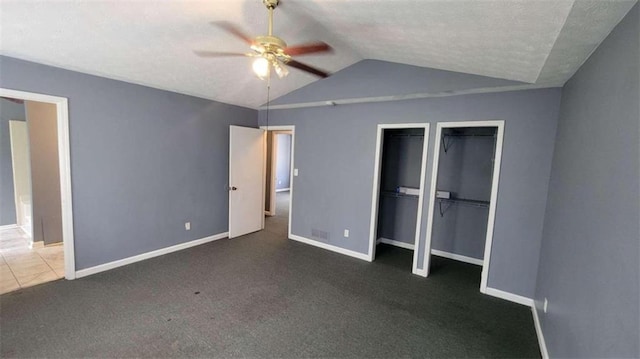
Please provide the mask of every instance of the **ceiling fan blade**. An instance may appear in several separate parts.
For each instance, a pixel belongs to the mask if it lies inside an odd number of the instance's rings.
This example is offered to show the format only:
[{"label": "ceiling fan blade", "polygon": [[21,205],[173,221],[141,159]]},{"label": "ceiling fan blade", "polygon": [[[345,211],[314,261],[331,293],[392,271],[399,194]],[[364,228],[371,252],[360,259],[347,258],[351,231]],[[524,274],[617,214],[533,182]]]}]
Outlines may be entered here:
[{"label": "ceiling fan blade", "polygon": [[232,57],[249,56],[249,54],[241,53],[220,52],[210,51],[203,51],[196,50],[192,51],[198,56],[203,57]]},{"label": "ceiling fan blade", "polygon": [[254,43],[253,39],[250,36],[246,35],[246,33],[236,26],[228,22],[224,21],[215,21],[210,23],[213,25],[219,27],[233,35],[241,39],[245,42],[250,45]]},{"label": "ceiling fan blade", "polygon": [[291,60],[287,62],[287,65],[298,69],[312,74],[320,77],[325,78],[329,76],[329,73],[299,62],[295,60]]},{"label": "ceiling fan blade", "polygon": [[301,55],[314,53],[325,52],[331,52],[332,48],[327,44],[323,42],[314,42],[305,44],[290,46],[284,49],[285,53],[291,56]]}]

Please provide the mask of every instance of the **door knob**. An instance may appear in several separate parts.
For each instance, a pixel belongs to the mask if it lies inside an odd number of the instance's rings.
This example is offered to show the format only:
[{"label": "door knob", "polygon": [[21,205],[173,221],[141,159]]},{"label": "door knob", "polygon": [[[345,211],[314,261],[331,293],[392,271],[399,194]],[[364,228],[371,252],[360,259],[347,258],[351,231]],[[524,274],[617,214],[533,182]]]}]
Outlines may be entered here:
[{"label": "door knob", "polygon": [[236,191],[237,189],[237,187],[233,186],[230,188],[232,191]]}]

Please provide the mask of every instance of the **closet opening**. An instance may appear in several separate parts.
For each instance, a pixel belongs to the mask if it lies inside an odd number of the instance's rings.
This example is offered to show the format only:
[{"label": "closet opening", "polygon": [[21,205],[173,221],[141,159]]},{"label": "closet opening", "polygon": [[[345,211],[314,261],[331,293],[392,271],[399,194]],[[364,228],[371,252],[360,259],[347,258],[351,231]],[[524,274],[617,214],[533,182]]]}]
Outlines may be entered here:
[{"label": "closet opening", "polygon": [[[425,246],[425,271],[456,265],[451,261],[458,261],[480,266],[477,271],[469,267],[470,279],[474,281],[476,277],[483,293],[486,287],[486,283],[492,242],[499,174],[500,160],[502,151],[503,121],[477,121],[479,122],[439,123],[436,132],[436,147],[434,162],[427,233],[427,246]],[[436,259],[431,256],[447,259]]]},{"label": "closet opening", "polygon": [[424,182],[428,145],[428,124],[395,124],[395,125],[378,125],[378,135],[371,222],[370,255],[371,260],[383,260],[389,264],[415,272],[417,263],[417,248],[422,220],[422,203],[424,195]]}]

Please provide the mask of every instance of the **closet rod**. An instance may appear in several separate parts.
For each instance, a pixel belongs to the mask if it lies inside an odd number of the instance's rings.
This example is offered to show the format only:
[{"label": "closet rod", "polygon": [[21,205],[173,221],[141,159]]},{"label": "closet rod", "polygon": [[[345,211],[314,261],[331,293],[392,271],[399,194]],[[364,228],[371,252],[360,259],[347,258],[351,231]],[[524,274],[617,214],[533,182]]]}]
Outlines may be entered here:
[{"label": "closet rod", "polygon": [[495,137],[495,134],[443,134],[443,136],[447,137]]},{"label": "closet rod", "polygon": [[381,191],[381,195],[387,197],[402,198],[417,199],[420,197],[416,195],[412,195],[390,191]]},{"label": "closet rod", "polygon": [[391,134],[390,137],[424,137],[424,135],[422,134]]},{"label": "closet rod", "polygon": [[[441,138],[441,142],[445,153],[447,153],[453,144],[453,140],[454,141],[456,137],[494,137],[495,139],[495,134],[487,135],[488,134],[483,135],[479,134],[443,134]],[[454,137],[448,141],[445,139],[448,137]]]},{"label": "closet rod", "polygon": [[[489,201],[475,200],[460,198],[452,198],[448,199],[444,198],[439,198],[439,211],[442,218],[446,212],[452,205],[457,204],[475,207],[482,208],[489,208],[490,203]],[[449,204],[443,208],[443,203]]]}]

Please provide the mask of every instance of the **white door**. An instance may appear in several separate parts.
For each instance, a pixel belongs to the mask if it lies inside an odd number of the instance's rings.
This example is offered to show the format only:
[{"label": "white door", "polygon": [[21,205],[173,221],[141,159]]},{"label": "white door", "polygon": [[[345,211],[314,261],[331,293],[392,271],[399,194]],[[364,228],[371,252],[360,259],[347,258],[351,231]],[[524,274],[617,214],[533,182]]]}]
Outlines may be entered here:
[{"label": "white door", "polygon": [[264,209],[265,171],[264,167],[265,153],[265,141],[264,130],[237,126],[230,126],[230,151],[229,174],[229,239],[260,230],[264,228]]}]

